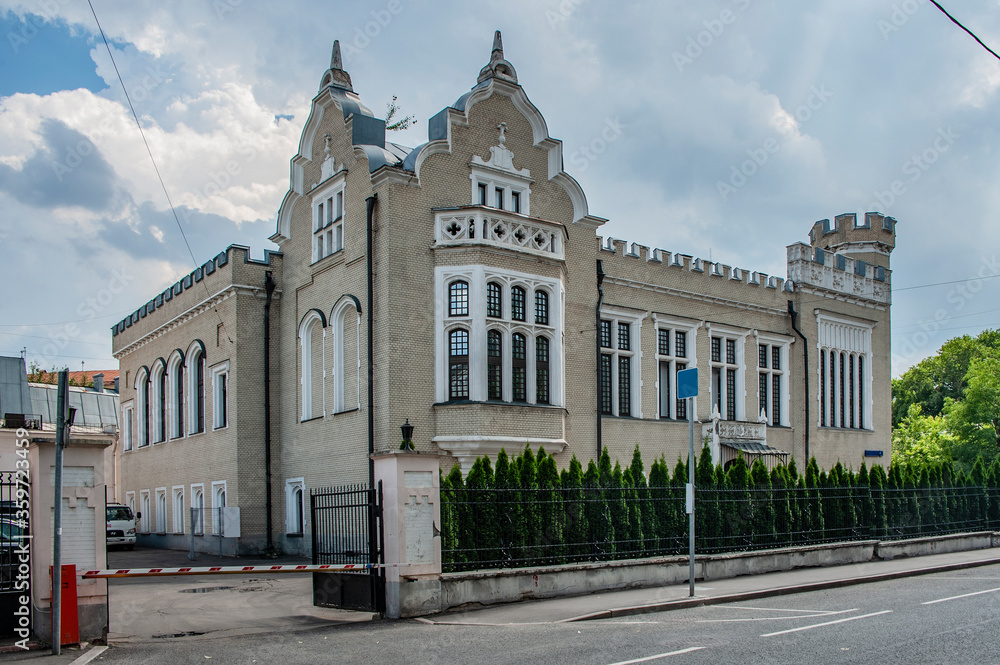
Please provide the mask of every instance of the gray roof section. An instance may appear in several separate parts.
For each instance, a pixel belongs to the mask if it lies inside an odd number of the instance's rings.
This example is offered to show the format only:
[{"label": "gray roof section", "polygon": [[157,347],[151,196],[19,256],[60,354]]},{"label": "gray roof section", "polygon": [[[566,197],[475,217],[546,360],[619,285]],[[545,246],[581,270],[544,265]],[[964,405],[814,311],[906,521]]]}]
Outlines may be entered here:
[{"label": "gray roof section", "polygon": [[16,414],[33,414],[32,405],[29,393],[25,360],[19,357],[6,357],[0,356],[0,417],[7,413]]},{"label": "gray roof section", "polygon": [[[119,394],[112,392],[97,392],[92,389],[69,386],[69,406],[76,409],[74,426],[87,426],[98,427],[111,426],[118,427],[118,416]],[[58,386],[49,384],[30,384],[30,393],[33,409],[32,413],[41,415],[44,424],[54,424],[56,420]]]}]

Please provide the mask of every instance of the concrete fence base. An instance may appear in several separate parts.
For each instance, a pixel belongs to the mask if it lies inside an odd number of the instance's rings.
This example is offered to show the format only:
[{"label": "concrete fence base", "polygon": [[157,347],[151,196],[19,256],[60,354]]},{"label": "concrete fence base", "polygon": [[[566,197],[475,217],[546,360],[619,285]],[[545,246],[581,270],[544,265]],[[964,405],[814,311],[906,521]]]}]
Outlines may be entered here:
[{"label": "concrete fence base", "polygon": [[[525,600],[572,596],[604,591],[665,586],[683,583],[688,580],[688,558],[681,556],[618,561],[570,564],[517,569],[484,570],[427,576],[401,577],[399,582],[400,616],[411,617],[437,613],[464,606],[487,605]],[[696,578],[700,580],[721,579],[801,568],[841,565],[911,556],[1000,547],[1000,533],[982,533],[960,534],[884,542],[872,540],[696,557]]]}]

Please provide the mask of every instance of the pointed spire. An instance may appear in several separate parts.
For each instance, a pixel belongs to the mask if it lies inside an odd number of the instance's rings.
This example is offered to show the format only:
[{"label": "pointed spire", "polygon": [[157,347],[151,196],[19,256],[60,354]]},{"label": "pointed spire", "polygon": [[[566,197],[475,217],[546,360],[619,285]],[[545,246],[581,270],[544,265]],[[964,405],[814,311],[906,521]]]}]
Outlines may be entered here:
[{"label": "pointed spire", "polygon": [[352,82],[350,76],[343,68],[342,58],[339,40],[335,40],[333,44],[330,67],[324,75],[321,83],[320,90],[322,90],[329,86],[341,88],[353,92]]},{"label": "pointed spire", "polygon": [[488,79],[495,78],[517,84],[517,78],[516,73],[512,65],[505,59],[503,49],[501,32],[496,29],[494,37],[490,61],[481,71],[478,78],[478,83],[482,83]]}]

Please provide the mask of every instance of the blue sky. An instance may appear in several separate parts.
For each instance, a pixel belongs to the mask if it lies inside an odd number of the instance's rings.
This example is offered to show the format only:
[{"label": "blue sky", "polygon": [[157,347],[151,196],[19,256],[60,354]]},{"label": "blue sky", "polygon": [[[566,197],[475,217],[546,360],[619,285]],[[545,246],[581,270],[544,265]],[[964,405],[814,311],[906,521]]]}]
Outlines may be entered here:
[{"label": "blue sky", "polygon": [[[726,0],[600,3],[593,0],[379,0],[330,4],[299,0],[273,4],[223,0],[209,3],[94,2],[172,199],[200,263],[232,243],[249,244],[257,257],[268,247],[300,132],[337,37],[355,88],[370,108],[381,111],[394,94],[419,123],[391,138],[410,147],[425,141],[427,120],[473,86],[498,28],[523,88],[564,145],[566,167],[586,191],[592,213],[608,218],[603,234],[784,276],[785,246],[805,239],[812,222],[846,212],[878,210],[898,219],[893,266],[893,366],[896,373],[932,353],[949,337],[999,326],[1000,248],[1000,63],[925,0],[818,0],[807,5],[779,0]],[[11,356],[22,350],[44,366],[112,367],[109,325],[193,268],[86,2],[0,0],[0,242],[6,251],[0,278],[8,286],[0,303],[0,353]],[[1000,1],[971,0],[943,3],[987,43],[1000,50]],[[756,169],[745,166],[765,145],[777,146]]]}]

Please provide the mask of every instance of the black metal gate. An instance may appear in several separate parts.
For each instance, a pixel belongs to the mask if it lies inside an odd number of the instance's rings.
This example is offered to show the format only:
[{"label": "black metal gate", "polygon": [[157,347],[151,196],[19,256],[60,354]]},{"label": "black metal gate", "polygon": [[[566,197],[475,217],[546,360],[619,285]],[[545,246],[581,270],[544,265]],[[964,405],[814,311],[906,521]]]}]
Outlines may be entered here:
[{"label": "black metal gate", "polygon": [[[314,564],[384,564],[382,525],[382,482],[375,488],[362,485],[310,489],[310,503],[312,523],[312,560]],[[365,571],[321,573],[313,573],[313,605],[366,611],[385,612],[385,582],[384,569],[379,567]]]},{"label": "black metal gate", "polygon": [[28,562],[30,542],[28,526],[29,485],[26,472],[4,471],[0,473],[0,638],[19,636],[16,628],[30,628],[30,605],[20,604],[22,597],[30,597],[30,566]]}]

